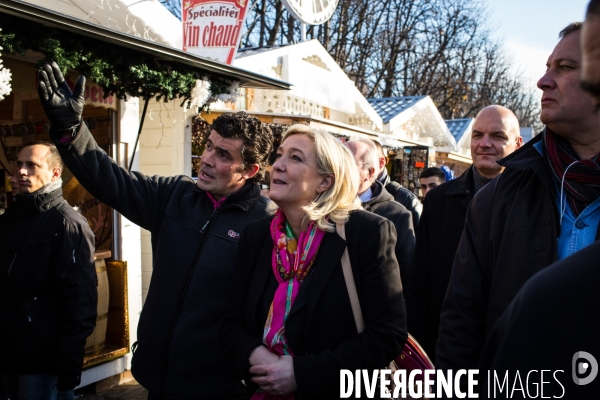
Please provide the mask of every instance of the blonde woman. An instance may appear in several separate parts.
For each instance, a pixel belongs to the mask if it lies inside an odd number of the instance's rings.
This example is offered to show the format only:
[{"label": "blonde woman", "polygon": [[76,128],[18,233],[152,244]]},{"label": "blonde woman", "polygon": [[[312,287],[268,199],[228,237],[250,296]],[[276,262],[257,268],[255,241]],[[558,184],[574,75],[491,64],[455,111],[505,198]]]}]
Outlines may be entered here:
[{"label": "blonde woman", "polygon": [[[401,352],[407,336],[404,304],[398,266],[394,253],[396,233],[392,223],[374,214],[363,211],[356,196],[358,185],[356,166],[352,154],[332,136],[303,125],[294,125],[284,135],[271,171],[270,197],[277,208],[273,217],[250,224],[242,234],[238,252],[237,271],[233,279],[230,306],[222,329],[221,345],[248,386],[250,399],[293,399],[340,398],[340,369],[381,369]],[[358,334],[341,265],[341,257],[347,245],[365,325],[364,331]],[[346,242],[336,232],[336,224],[345,224]]]}]

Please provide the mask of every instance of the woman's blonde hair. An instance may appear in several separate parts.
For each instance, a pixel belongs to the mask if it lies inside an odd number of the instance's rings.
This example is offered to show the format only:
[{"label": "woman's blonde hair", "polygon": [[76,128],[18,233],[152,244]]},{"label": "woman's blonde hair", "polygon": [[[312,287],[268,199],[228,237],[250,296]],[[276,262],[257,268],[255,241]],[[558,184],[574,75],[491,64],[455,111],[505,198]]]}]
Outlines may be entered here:
[{"label": "woman's blonde hair", "polygon": [[306,229],[309,221],[315,221],[320,229],[331,232],[335,231],[335,223],[344,223],[348,220],[350,211],[361,208],[361,203],[357,196],[359,185],[358,170],[352,153],[341,143],[329,133],[311,128],[302,124],[297,124],[291,126],[283,135],[281,143],[293,135],[304,134],[313,139],[316,148],[317,170],[320,174],[333,174],[333,182],[330,188],[319,194],[309,205],[302,207],[306,214],[302,223],[302,230]]}]

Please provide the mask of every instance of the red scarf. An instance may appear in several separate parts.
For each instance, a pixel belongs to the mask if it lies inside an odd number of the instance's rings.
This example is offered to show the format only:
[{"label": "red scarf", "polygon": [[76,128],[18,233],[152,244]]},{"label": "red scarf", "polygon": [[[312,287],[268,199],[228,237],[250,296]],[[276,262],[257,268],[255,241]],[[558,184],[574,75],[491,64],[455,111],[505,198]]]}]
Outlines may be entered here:
[{"label": "red scarf", "polygon": [[566,192],[567,199],[576,218],[585,208],[600,196],[600,153],[596,155],[591,159],[585,160],[581,160],[576,153],[565,139],[546,128],[543,134],[543,142],[553,174],[561,185],[564,177],[564,185]]}]

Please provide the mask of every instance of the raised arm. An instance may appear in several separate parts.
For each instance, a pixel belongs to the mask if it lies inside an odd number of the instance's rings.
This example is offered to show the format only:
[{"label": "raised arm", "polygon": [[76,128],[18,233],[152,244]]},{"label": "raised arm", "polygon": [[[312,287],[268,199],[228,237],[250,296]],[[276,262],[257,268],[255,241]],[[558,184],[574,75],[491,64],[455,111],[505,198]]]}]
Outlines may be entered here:
[{"label": "raised arm", "polygon": [[81,119],[84,104],[83,91],[86,79],[82,76],[78,79],[72,92],[66,83],[57,63],[46,64],[39,74],[38,93],[43,107],[51,124],[50,138],[56,145],[65,164],[87,190],[95,197],[118,211],[130,220],[146,229],[151,229],[153,221],[161,215],[161,211],[180,179],[173,177],[148,177],[138,172],[130,172],[118,166],[97,144],[86,126]]}]

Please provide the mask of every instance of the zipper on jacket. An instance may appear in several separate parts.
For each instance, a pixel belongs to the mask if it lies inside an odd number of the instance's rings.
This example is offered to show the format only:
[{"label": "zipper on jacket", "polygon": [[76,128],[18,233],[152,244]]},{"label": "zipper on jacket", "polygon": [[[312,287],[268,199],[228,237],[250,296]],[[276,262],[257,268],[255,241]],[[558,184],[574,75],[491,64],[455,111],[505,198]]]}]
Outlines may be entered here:
[{"label": "zipper on jacket", "polygon": [[217,213],[217,209],[215,209],[211,214],[205,223],[200,230],[200,233],[205,234],[205,231],[212,221],[216,215]]},{"label": "zipper on jacket", "polygon": [[233,204],[228,206],[224,206],[218,209],[213,211],[199,232],[204,234],[193,261],[189,268],[184,287],[180,295],[177,310],[172,324],[171,324],[165,345],[164,354],[164,368],[159,388],[161,400],[167,399],[166,392],[166,384],[168,373],[169,353],[170,345],[174,331],[182,310],[183,304],[187,294],[191,279],[202,252],[204,246],[211,232],[214,225],[212,223],[216,217],[222,210],[240,206]]},{"label": "zipper on jacket", "polygon": [[13,267],[14,263],[16,259],[17,254],[16,252],[13,258],[13,259],[10,264],[7,272],[7,276],[9,275]]}]

